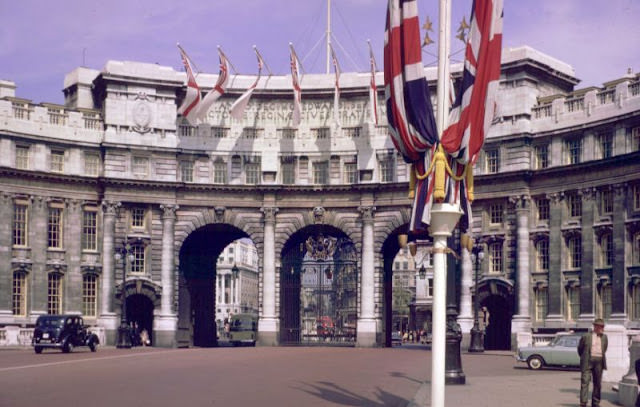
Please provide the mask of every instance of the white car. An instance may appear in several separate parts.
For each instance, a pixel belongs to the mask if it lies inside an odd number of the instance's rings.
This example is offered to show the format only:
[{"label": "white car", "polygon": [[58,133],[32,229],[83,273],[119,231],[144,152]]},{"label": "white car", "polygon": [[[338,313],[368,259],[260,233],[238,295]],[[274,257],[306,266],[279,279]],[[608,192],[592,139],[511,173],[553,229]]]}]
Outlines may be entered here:
[{"label": "white car", "polygon": [[534,346],[519,348],[515,359],[520,362],[526,362],[530,369],[537,370],[545,366],[555,366],[580,367],[580,359],[577,350],[578,345],[581,335],[577,334],[562,334],[555,337],[548,345],[542,346]]}]

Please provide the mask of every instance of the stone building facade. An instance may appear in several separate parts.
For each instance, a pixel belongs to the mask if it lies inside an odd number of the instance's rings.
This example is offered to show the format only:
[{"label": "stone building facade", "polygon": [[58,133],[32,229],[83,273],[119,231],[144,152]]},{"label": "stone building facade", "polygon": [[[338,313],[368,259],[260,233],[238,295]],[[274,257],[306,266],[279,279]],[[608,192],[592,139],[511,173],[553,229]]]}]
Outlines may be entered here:
[{"label": "stone building facade", "polygon": [[[65,77],[65,105],[34,104],[17,96],[13,82],[0,81],[0,213],[6,220],[0,229],[0,325],[30,327],[38,315],[55,312],[82,313],[89,322],[105,329],[107,342],[113,344],[124,300],[128,318],[148,322],[155,346],[215,346],[215,298],[216,260],[230,241],[249,237],[257,248],[259,344],[272,345],[300,340],[295,331],[300,312],[301,265],[311,257],[324,265],[336,299],[333,334],[356,346],[389,345],[392,326],[391,296],[393,260],[399,249],[397,236],[406,230],[411,203],[407,196],[408,169],[392,147],[381,107],[377,126],[368,116],[368,73],[343,73],[341,79],[340,126],[333,122],[333,75],[304,76],[302,124],[291,125],[292,96],[290,76],[262,78],[241,121],[229,117],[229,106],[256,77],[235,75],[225,96],[212,106],[204,122],[192,128],[175,115],[184,93],[185,74],[156,64],[110,61],[99,71],[79,67]],[[597,88],[575,89],[578,81],[571,66],[527,47],[504,50],[499,99],[499,115],[488,136],[476,170],[472,233],[486,252],[477,286],[473,283],[473,265],[466,249],[459,251],[459,322],[464,333],[471,329],[473,292],[490,312],[486,347],[506,349],[537,332],[587,328],[595,315],[622,329],[640,328],[640,80],[632,73]],[[204,90],[210,90],[217,76],[202,74],[197,78]],[[435,87],[435,69],[424,69],[431,86]]]}]

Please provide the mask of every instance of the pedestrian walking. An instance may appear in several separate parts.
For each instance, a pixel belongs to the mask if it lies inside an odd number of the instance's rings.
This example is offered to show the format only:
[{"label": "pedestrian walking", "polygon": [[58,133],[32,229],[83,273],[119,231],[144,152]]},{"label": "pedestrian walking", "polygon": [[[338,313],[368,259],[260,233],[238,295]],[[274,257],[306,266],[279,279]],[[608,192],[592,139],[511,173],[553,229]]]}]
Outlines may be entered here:
[{"label": "pedestrian walking", "polygon": [[606,362],[606,354],[608,343],[608,339],[604,332],[604,321],[599,318],[594,320],[592,332],[587,333],[583,335],[579,342],[578,348],[578,352],[580,356],[581,380],[580,397],[580,407],[586,407],[588,398],[589,388],[589,384],[593,377],[592,402],[592,407],[597,407],[600,405],[601,395],[602,371],[607,369]]}]

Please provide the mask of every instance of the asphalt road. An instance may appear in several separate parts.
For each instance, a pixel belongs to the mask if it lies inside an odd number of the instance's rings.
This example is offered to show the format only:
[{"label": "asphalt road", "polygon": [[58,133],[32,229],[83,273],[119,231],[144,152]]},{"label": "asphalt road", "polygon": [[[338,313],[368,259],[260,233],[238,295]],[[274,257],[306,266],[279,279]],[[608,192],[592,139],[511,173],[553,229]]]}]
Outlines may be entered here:
[{"label": "asphalt road", "polygon": [[[111,406],[226,406],[362,406],[373,407],[392,406],[405,407],[415,399],[420,406],[429,406],[430,351],[423,346],[404,346],[392,349],[289,347],[164,349],[152,348],[136,348],[130,349],[100,348],[96,354],[79,347],[71,355],[49,350],[38,356],[30,349],[0,350],[0,407]],[[462,354],[467,385],[447,386],[445,400],[447,406],[578,406],[579,372],[575,370],[553,370],[531,371],[516,363],[511,353]],[[603,406],[613,406],[617,397],[610,386],[603,386]]]}]

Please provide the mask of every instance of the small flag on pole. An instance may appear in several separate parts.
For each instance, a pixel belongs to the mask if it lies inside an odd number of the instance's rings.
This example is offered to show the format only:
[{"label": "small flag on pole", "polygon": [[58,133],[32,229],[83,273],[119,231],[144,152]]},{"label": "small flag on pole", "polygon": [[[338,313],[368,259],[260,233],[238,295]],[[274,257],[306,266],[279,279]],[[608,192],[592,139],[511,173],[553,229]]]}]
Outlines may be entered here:
[{"label": "small flag on pole", "polygon": [[178,44],[178,46],[187,76],[187,89],[185,97],[181,105],[176,112],[186,118],[191,125],[195,125],[196,121],[196,113],[198,109],[198,105],[201,100],[201,95],[199,87],[194,77],[191,61],[182,47]]},{"label": "small flag on pole", "polygon": [[239,120],[241,119],[248,104],[252,94],[256,87],[261,77],[262,69],[264,65],[264,62],[261,55],[258,51],[254,45],[254,50],[256,54],[258,62],[258,74],[256,79],[252,85],[234,102],[230,109],[230,114],[234,119]]},{"label": "small flag on pole", "polygon": [[335,76],[334,101],[333,115],[334,121],[340,127],[339,114],[340,85],[339,83],[341,71],[335,52],[332,46],[330,45],[332,60],[334,68]]},{"label": "small flag on pole", "polygon": [[301,119],[301,77],[300,73],[301,71],[301,65],[293,46],[290,42],[290,59],[292,80],[292,84],[294,92],[293,110],[292,117],[292,122],[293,126],[297,127],[300,123]]},{"label": "small flag on pole", "polygon": [[378,101],[376,81],[376,74],[377,68],[375,59],[372,48],[370,42],[368,42],[370,54],[370,62],[371,74],[369,92],[369,102],[370,118],[373,123],[377,125],[378,123]]},{"label": "small flag on pole", "polygon": [[197,118],[203,120],[212,104],[221,96],[225,93],[229,78],[230,68],[230,64],[228,59],[221,49],[222,48],[218,47],[219,58],[220,62],[220,69],[217,81],[213,88],[203,99],[198,109]]}]

